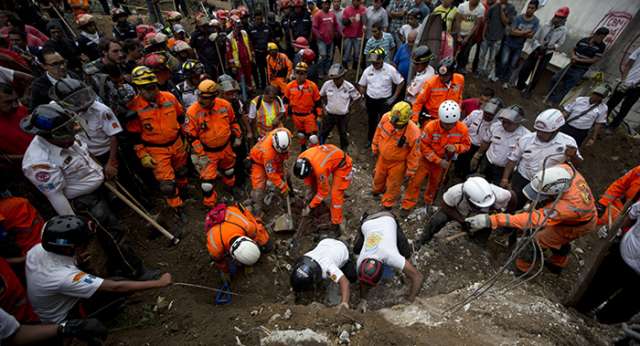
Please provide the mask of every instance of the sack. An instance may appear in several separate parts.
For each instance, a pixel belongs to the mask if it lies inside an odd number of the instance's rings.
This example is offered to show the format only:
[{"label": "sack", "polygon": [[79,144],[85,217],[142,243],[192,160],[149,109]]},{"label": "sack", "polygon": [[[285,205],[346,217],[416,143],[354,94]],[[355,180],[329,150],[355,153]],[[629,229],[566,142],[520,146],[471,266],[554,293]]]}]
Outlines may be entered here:
[{"label": "sack", "polygon": [[205,218],[204,227],[205,233],[209,231],[215,225],[223,223],[225,220],[227,206],[223,203],[219,203],[210,210],[207,214]]}]

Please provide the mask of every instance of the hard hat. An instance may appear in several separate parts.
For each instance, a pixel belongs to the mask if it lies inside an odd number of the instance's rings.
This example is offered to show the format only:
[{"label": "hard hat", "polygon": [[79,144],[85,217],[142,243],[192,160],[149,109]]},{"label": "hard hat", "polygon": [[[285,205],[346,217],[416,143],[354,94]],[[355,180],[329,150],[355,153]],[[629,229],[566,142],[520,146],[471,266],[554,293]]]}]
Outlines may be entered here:
[{"label": "hard hat", "polygon": [[294,0],[293,2],[293,6],[296,7],[300,7],[304,5],[304,4],[303,0]]},{"label": "hard hat", "polygon": [[272,42],[269,42],[267,45],[268,52],[269,51],[278,51],[278,47],[276,43]]},{"label": "hard hat", "polygon": [[305,37],[301,36],[300,36],[296,38],[292,44],[295,48],[303,49],[305,48],[309,48],[309,44],[307,39]]},{"label": "hard hat", "polygon": [[438,112],[440,121],[446,124],[452,124],[457,122],[460,118],[461,111],[460,107],[457,102],[450,100],[445,100],[440,104]]},{"label": "hard hat", "polygon": [[382,276],[383,272],[383,263],[377,259],[369,258],[365,258],[361,263],[358,269],[358,278],[360,282],[366,284],[370,286],[375,286],[380,280]]},{"label": "hard hat", "polygon": [[132,83],[137,86],[139,86],[151,84],[158,83],[158,80],[156,75],[149,67],[145,66],[137,66],[132,70],[131,77]]},{"label": "hard hat", "polygon": [[161,54],[153,53],[151,53],[146,55],[143,59],[142,63],[146,66],[153,70],[158,70],[167,69],[169,68],[165,65],[167,60],[165,56]]},{"label": "hard hat", "polygon": [[433,54],[428,46],[424,45],[419,45],[421,46],[416,47],[413,52],[412,55],[412,62],[417,64],[420,63],[425,64],[430,62],[433,58]]},{"label": "hard hat", "polygon": [[482,108],[483,112],[489,113],[494,115],[497,114],[500,109],[504,107],[504,104],[502,100],[498,97],[492,97],[491,99],[484,104]]},{"label": "hard hat", "polygon": [[200,62],[198,60],[192,59],[188,59],[182,64],[181,68],[181,72],[185,75],[202,74],[204,71],[204,65]]},{"label": "hard hat", "polygon": [[296,161],[293,168],[293,172],[296,177],[301,178],[305,178],[311,174],[312,168],[310,161],[306,158],[301,158],[299,157]]},{"label": "hard hat", "polygon": [[200,16],[196,18],[195,23],[196,26],[205,26],[209,25],[209,20],[204,16]]},{"label": "hard hat", "polygon": [[437,73],[440,75],[445,75],[452,74],[454,70],[455,66],[455,62],[453,58],[449,57],[444,57],[446,58],[441,59],[438,64]]},{"label": "hard hat", "polygon": [[391,118],[391,122],[396,125],[402,126],[407,124],[412,114],[412,108],[410,104],[404,101],[400,101],[393,106],[390,112]]},{"label": "hard hat", "polygon": [[260,257],[260,250],[257,244],[250,238],[246,236],[242,236],[235,239],[231,245],[230,254],[234,260],[246,266],[251,266],[255,264]]},{"label": "hard hat", "polygon": [[179,21],[182,19],[182,15],[180,12],[176,11],[168,11],[165,13],[167,21]]},{"label": "hard hat", "polygon": [[275,150],[280,153],[287,153],[290,145],[290,139],[288,131],[284,130],[276,130],[273,134],[272,140],[272,144]]},{"label": "hard hat", "polygon": [[111,16],[113,21],[118,21],[116,20],[120,17],[128,17],[128,14],[122,8],[118,7],[114,7],[111,11]]},{"label": "hard hat", "polygon": [[151,25],[141,24],[136,26],[136,33],[139,38],[143,38],[149,33],[155,32],[155,30]]},{"label": "hard hat", "polygon": [[174,24],[172,28],[175,33],[180,33],[180,32],[184,33],[186,32],[183,25],[179,24]]},{"label": "hard hat", "polygon": [[328,71],[328,78],[332,79],[336,78],[340,78],[346,74],[346,70],[344,68],[341,64],[332,64]]},{"label": "hard hat", "polygon": [[299,62],[295,67],[295,71],[298,71],[307,72],[309,67],[307,63],[303,62]]},{"label": "hard hat", "polygon": [[551,108],[544,111],[539,114],[536,119],[533,127],[536,130],[544,132],[553,132],[559,130],[565,123],[565,119],[563,114],[560,110]]},{"label": "hard hat", "polygon": [[65,109],[75,112],[79,112],[84,111],[90,107],[95,101],[97,97],[93,89],[77,79],[69,78],[65,78],[57,81],[49,90],[49,97]]},{"label": "hard hat", "polygon": [[504,119],[516,123],[521,123],[525,121],[524,114],[524,110],[518,105],[511,105],[510,107],[504,108],[499,111],[497,115],[498,119]]},{"label": "hard hat", "polygon": [[288,0],[281,0],[279,3],[279,5],[280,9],[284,9],[290,7],[291,5],[290,1]]},{"label": "hard hat", "polygon": [[602,98],[606,98],[609,94],[611,91],[611,89],[609,85],[605,83],[604,83],[596,85],[592,90],[592,94],[593,93],[600,95]]},{"label": "hard hat", "polygon": [[229,80],[225,80],[221,82],[218,82],[219,88],[222,92],[236,91],[240,91],[240,87],[237,81],[233,79]]},{"label": "hard hat", "polygon": [[76,247],[88,244],[94,233],[94,231],[88,222],[83,217],[72,215],[67,215],[63,216],[55,216],[47,221],[43,227],[42,236],[42,246],[46,251],[70,257],[74,256]]},{"label": "hard hat", "polygon": [[222,83],[226,81],[230,81],[235,79],[229,75],[225,74],[223,74],[219,76],[217,81],[218,83]]},{"label": "hard hat", "polygon": [[307,256],[302,256],[294,263],[290,277],[290,283],[294,291],[299,292],[308,290],[314,287],[314,285],[320,283],[322,279],[322,269],[316,261]]},{"label": "hard hat", "polygon": [[92,15],[88,14],[80,14],[77,19],[77,23],[78,27],[82,27],[87,25],[91,23],[96,23],[94,22],[94,18]]},{"label": "hard hat", "polygon": [[226,19],[228,16],[228,11],[223,9],[220,9],[216,11],[216,17],[219,19]]},{"label": "hard hat", "polygon": [[368,52],[368,55],[367,60],[370,62],[375,62],[382,61],[384,60],[386,56],[386,52],[384,48],[380,47],[376,48],[375,48]]},{"label": "hard hat", "polygon": [[204,94],[213,94],[217,92],[218,87],[217,83],[210,79],[206,79],[202,81],[201,81],[198,86],[198,90],[202,96],[203,93]]},{"label": "hard hat", "polygon": [[571,173],[561,166],[555,166],[546,169],[535,174],[532,180],[523,189],[523,193],[529,200],[544,199],[548,197],[558,195],[568,189],[571,183],[572,175]]},{"label": "hard hat", "polygon": [[221,24],[219,20],[217,19],[211,19],[209,23],[210,26],[215,27],[220,27]]},{"label": "hard hat", "polygon": [[165,34],[160,32],[155,34],[151,41],[151,44],[159,44],[166,43],[168,39],[168,36]]},{"label": "hard hat", "polygon": [[154,39],[156,34],[155,31],[151,31],[146,33],[143,38],[143,43],[145,47],[147,47],[153,44],[154,44]]},{"label": "hard hat", "polygon": [[302,60],[308,63],[313,63],[316,57],[316,55],[314,51],[308,48],[306,48],[302,50]]},{"label": "hard hat", "polygon": [[559,8],[555,13],[554,16],[563,18],[567,18],[570,13],[570,11],[569,7],[565,7],[567,6]]},{"label": "hard hat", "polygon": [[64,109],[57,103],[51,103],[38,106],[30,115],[22,119],[20,123],[20,126],[22,130],[28,133],[36,135],[45,135],[57,132],[62,136],[67,136],[67,137],[75,135],[75,131],[69,131],[68,125],[74,121],[74,116],[71,112]]},{"label": "hard hat", "polygon": [[463,184],[462,189],[464,194],[471,203],[476,206],[480,208],[485,208],[489,207],[493,205],[495,201],[495,196],[492,189],[490,184],[483,178],[478,176],[468,178]]},{"label": "hard hat", "polygon": [[177,53],[184,51],[190,50],[191,49],[190,45],[186,42],[181,40],[178,40],[174,43],[173,50],[176,54]]}]

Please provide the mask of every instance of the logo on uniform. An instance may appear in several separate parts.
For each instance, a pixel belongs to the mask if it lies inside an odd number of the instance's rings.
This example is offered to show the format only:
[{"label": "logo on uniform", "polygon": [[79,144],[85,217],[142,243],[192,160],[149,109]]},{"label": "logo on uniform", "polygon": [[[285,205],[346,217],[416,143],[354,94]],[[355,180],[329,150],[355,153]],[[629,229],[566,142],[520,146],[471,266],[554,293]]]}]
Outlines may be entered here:
[{"label": "logo on uniform", "polygon": [[38,181],[42,182],[46,182],[49,181],[50,177],[50,174],[47,172],[40,171],[42,172],[37,172],[35,175],[35,179]]},{"label": "logo on uniform", "polygon": [[368,250],[373,250],[377,248],[383,238],[381,233],[377,232],[374,232],[369,235],[366,240],[365,245],[365,249]]}]

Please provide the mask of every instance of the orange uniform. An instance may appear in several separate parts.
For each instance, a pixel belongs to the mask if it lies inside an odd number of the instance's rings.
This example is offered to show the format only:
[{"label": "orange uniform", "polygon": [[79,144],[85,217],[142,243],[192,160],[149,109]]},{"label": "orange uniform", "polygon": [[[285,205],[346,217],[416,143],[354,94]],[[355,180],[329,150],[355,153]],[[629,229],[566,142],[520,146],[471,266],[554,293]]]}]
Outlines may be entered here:
[{"label": "orange uniform", "polygon": [[385,207],[393,207],[400,193],[402,184],[404,177],[413,177],[417,171],[421,156],[420,147],[421,132],[417,125],[411,121],[408,122],[406,127],[402,129],[396,129],[391,122],[390,117],[390,113],[386,113],[381,119],[374,136],[372,144],[372,153],[378,157],[374,171],[373,186],[373,193],[384,193],[381,204]]},{"label": "orange uniform", "polygon": [[[31,205],[27,199],[19,197],[8,197],[0,199],[0,224],[8,233],[7,237],[12,238],[18,248],[20,253],[16,253],[15,257],[25,256],[30,249],[41,242],[41,232],[44,225],[44,221],[35,208]],[[13,257],[15,256],[6,254],[6,257]]]},{"label": "orange uniform", "polygon": [[293,117],[293,122],[298,134],[301,146],[305,146],[307,137],[318,132],[318,128],[315,113],[315,108],[319,105],[320,97],[319,91],[317,85],[313,82],[309,80],[305,80],[304,84],[300,85],[299,85],[296,79],[287,85],[284,95],[288,100],[290,113]]},{"label": "orange uniform", "polygon": [[275,187],[284,192],[289,188],[284,176],[283,165],[284,161],[288,159],[289,153],[279,153],[273,146],[273,135],[276,131],[287,131],[291,137],[290,132],[284,128],[279,128],[269,133],[258,141],[255,146],[251,149],[249,156],[252,163],[251,170],[251,182],[253,190],[265,190],[267,179],[273,183]]},{"label": "orange uniform", "polygon": [[187,172],[187,155],[186,148],[181,137],[181,126],[177,118],[184,113],[183,107],[172,93],[159,91],[153,104],[149,102],[139,95],[133,98],[128,104],[129,110],[137,112],[137,116],[128,122],[126,126],[128,131],[135,134],[139,134],[141,143],[134,146],[137,156],[141,159],[147,154],[151,156],[155,162],[153,170],[154,176],[160,183],[160,190],[165,194],[168,205],[172,207],[181,207],[183,202],[179,196],[176,182],[179,188],[186,186],[187,182],[186,176]]},{"label": "orange uniform", "polygon": [[[300,154],[299,158],[304,158],[308,159],[312,167],[312,173],[304,179],[304,183],[312,188],[315,194],[309,205],[310,208],[317,208],[325,198],[331,193],[331,204],[330,208],[332,224],[342,224],[343,216],[344,192],[350,185],[352,178],[352,161],[349,155],[334,145],[329,144],[312,147]],[[331,188],[329,181],[333,173],[333,178]]]},{"label": "orange uniform", "polygon": [[[592,193],[587,183],[582,175],[576,171],[575,176],[569,189],[563,193],[555,207],[550,211],[553,200],[543,207],[536,210],[531,214],[531,224],[529,224],[530,213],[524,212],[515,215],[503,214],[497,214],[490,216],[491,228],[507,227],[520,229],[535,228],[545,225],[534,237],[543,250],[551,249],[552,254],[548,260],[552,264],[562,268],[567,265],[570,246],[570,242],[596,229],[597,219],[597,214]],[[526,272],[531,264],[531,258],[525,257],[516,259],[516,265],[520,271]],[[569,172],[573,171],[570,166],[564,164],[560,165]],[[549,215],[548,219],[543,225],[544,216]]]},{"label": "orange uniform", "polygon": [[[422,136],[420,148],[421,152],[421,158],[417,172],[406,188],[404,199],[402,205],[402,209],[412,209],[417,203],[418,197],[422,183],[427,176],[429,177],[428,185],[424,195],[425,204],[430,205],[432,204],[445,171],[440,165],[442,160],[451,160],[454,155],[462,154],[470,149],[471,142],[466,125],[459,121],[455,123],[455,126],[450,130],[443,129],[439,120],[433,120],[426,123],[422,130]],[[448,153],[445,148],[448,145],[452,145],[456,148],[454,153]]]},{"label": "orange uniform", "polygon": [[231,248],[231,245],[236,238],[243,236],[247,236],[256,242],[259,246],[263,246],[267,244],[269,240],[269,234],[260,219],[256,219],[249,211],[240,206],[231,205],[233,206],[227,206],[223,223],[214,225],[207,233],[207,247],[209,252],[219,269],[224,272],[228,272],[229,270],[226,258]]},{"label": "orange uniform", "polygon": [[27,294],[25,288],[20,280],[17,276],[8,262],[4,258],[0,258],[0,279],[3,285],[0,291],[0,307],[8,313],[15,317],[20,323],[31,323],[39,321],[39,317],[34,311],[27,298]]},{"label": "orange uniform", "polygon": [[449,85],[442,82],[440,76],[436,75],[426,81],[412,106],[413,114],[411,120],[418,123],[420,114],[424,107],[432,119],[438,119],[438,112],[440,104],[446,100],[451,100],[457,102],[459,105],[462,101],[462,96],[464,88],[464,76],[458,73],[454,73],[450,82]]},{"label": "orange uniform", "polygon": [[620,215],[624,202],[630,199],[637,198],[640,191],[640,165],[635,167],[610,185],[600,198],[598,202],[601,205],[607,208],[598,221],[598,225],[607,225],[609,222],[609,214],[611,214],[611,220],[613,221]]},{"label": "orange uniform", "polygon": [[[206,155],[209,163],[200,171],[201,182],[213,184],[218,175],[218,169],[222,172],[222,180],[224,184],[230,187],[234,185],[235,181],[234,170],[236,156],[232,147],[233,139],[241,137],[241,130],[236,120],[233,108],[230,102],[221,98],[215,98],[211,107],[204,108],[198,101],[191,105],[187,111],[187,119],[185,123],[185,131],[192,140],[193,152],[200,157]],[[217,194],[213,188],[204,192],[204,205],[210,207],[216,206]]]},{"label": "orange uniform", "polygon": [[287,80],[292,74],[293,65],[290,59],[283,53],[277,53],[275,57],[272,57],[269,53],[266,58],[267,68],[267,78],[269,83],[273,86],[279,89],[282,94],[284,94],[287,86]]}]

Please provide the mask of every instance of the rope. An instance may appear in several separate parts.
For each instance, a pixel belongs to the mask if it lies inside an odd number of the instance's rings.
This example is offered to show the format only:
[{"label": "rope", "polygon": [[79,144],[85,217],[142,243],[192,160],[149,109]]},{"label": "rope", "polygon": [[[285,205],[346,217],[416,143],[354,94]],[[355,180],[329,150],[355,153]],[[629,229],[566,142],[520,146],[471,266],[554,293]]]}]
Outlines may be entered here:
[{"label": "rope", "polygon": [[186,283],[180,282],[174,282],[173,285],[180,286],[198,288],[211,291],[214,292],[220,292],[237,296],[244,296],[244,295],[236,293],[230,291],[226,291],[206,286],[197,284]]}]

